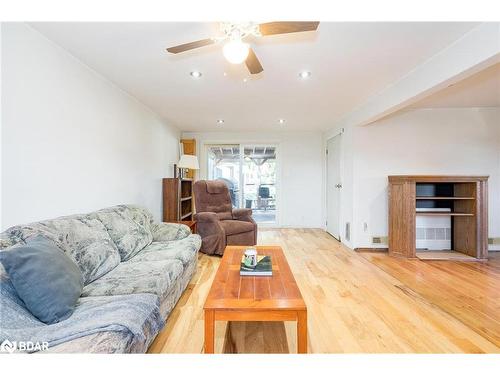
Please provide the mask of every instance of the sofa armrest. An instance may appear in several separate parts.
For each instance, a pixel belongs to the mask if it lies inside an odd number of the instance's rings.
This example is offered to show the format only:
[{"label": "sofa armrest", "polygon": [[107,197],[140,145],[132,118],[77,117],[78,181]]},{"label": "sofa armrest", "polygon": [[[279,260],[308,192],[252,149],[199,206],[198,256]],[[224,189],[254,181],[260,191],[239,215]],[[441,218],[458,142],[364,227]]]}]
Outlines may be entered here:
[{"label": "sofa armrest", "polygon": [[191,234],[191,230],[187,225],[175,223],[167,223],[163,222],[161,223],[155,223],[153,230],[153,241],[162,242],[167,241],[180,240],[187,237]]},{"label": "sofa armrest", "polygon": [[248,208],[239,208],[237,209],[233,209],[232,214],[234,220],[249,221],[253,221],[252,216],[252,210]]}]

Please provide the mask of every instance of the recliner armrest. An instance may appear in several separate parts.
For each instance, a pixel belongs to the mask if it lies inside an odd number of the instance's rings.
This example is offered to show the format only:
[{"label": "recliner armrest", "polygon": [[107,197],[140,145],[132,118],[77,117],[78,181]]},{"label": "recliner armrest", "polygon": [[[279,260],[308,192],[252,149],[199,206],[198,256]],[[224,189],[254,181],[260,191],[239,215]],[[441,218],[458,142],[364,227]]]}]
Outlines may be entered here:
[{"label": "recliner armrest", "polygon": [[218,222],[219,220],[217,214],[213,212],[199,212],[201,213],[197,213],[194,215],[194,219],[198,222]]},{"label": "recliner armrest", "polygon": [[220,221],[216,213],[212,212],[201,212],[194,215],[194,220],[197,221],[197,230],[199,234],[203,237],[215,234],[225,236],[225,232],[220,223]]},{"label": "recliner armrest", "polygon": [[248,208],[240,208],[236,209],[233,209],[232,213],[233,219],[237,220],[241,220],[248,221],[252,220],[251,218],[252,214],[252,210]]}]

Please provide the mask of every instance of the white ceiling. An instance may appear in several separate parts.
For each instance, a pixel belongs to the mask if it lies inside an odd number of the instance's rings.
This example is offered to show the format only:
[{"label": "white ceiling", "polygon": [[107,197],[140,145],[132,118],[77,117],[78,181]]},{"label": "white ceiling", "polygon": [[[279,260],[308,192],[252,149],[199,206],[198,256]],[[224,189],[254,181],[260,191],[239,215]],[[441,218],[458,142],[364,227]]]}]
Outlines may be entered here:
[{"label": "white ceiling", "polygon": [[[225,61],[219,44],[177,55],[165,53],[167,47],[208,37],[217,33],[217,23],[30,23],[33,27],[60,45],[95,70],[137,98],[165,119],[184,131],[257,130],[283,129],[288,130],[325,130],[340,118],[432,56],[478,24],[472,23],[340,23],[322,22],[316,32],[263,37],[251,42],[265,70],[258,76],[250,76],[244,65],[231,65]],[[301,81],[297,74],[304,69],[312,71],[311,79]],[[195,80],[188,73],[193,70],[201,70],[203,78]],[[279,117],[287,120],[284,126],[277,125]],[[218,117],[226,121],[222,127],[216,124]],[[249,78],[247,83],[242,82],[245,77]]]},{"label": "white ceiling", "polygon": [[500,107],[500,64],[496,64],[438,92],[407,108],[453,108],[476,107]]}]

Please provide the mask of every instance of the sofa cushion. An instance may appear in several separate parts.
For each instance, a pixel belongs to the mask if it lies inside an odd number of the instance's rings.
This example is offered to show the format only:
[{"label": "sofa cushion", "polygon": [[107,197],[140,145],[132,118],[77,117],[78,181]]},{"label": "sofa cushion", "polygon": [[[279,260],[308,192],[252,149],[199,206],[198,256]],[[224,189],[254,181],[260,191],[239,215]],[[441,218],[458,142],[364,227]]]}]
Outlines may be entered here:
[{"label": "sofa cushion", "polygon": [[227,236],[228,235],[238,234],[240,233],[249,232],[255,230],[255,226],[254,223],[250,222],[241,221],[235,220],[224,220],[220,222],[220,223],[224,230]]},{"label": "sofa cushion", "polygon": [[104,225],[119,251],[120,255],[122,261],[126,261],[152,242],[153,238],[152,229],[152,218],[150,213],[146,209],[131,205],[120,205],[101,210],[91,214],[100,220]]},{"label": "sofa cushion", "polygon": [[83,278],[79,267],[52,241],[39,235],[29,239],[26,244],[18,244],[5,251],[0,251],[0,261],[4,267],[18,295],[28,310],[41,321],[48,324],[52,324],[65,320],[72,314],[83,287]]},{"label": "sofa cushion", "polygon": [[143,293],[150,293],[155,294],[162,299],[168,294],[175,283],[176,279],[180,276],[183,270],[183,265],[179,260],[171,259],[172,260],[123,262],[113,270],[99,279],[84,287],[82,296],[94,296],[117,295]]},{"label": "sofa cushion", "polygon": [[153,261],[172,259],[181,261],[184,267],[187,267],[195,258],[201,245],[201,239],[199,235],[191,235],[181,240],[165,242],[154,242],[145,248],[137,255],[133,258],[128,261],[130,262]]},{"label": "sofa cushion", "polygon": [[216,214],[218,219],[221,221],[224,220],[232,220],[233,218],[232,213],[230,212],[217,212]]},{"label": "sofa cushion", "polygon": [[110,271],[118,265],[120,261],[120,255],[117,248],[112,240],[103,224],[98,220],[87,215],[73,215],[34,223],[30,224],[17,226],[10,228],[2,234],[8,238],[18,238],[23,242],[33,236],[40,234],[56,243],[79,267],[82,273],[86,285]]},{"label": "sofa cushion", "polygon": [[188,237],[191,233],[191,229],[187,225],[174,223],[166,223],[162,222],[160,223],[156,223],[152,225],[153,231],[153,242],[157,242],[179,240]]},{"label": "sofa cushion", "polygon": [[0,233],[0,250],[13,246],[18,243],[25,243],[22,239],[7,231]]}]

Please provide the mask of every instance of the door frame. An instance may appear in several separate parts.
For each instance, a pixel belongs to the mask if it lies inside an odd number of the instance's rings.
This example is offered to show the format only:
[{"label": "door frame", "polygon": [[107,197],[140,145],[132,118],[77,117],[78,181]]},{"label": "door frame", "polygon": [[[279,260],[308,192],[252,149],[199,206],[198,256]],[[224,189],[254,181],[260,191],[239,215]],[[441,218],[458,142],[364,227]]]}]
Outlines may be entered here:
[{"label": "door frame", "polygon": [[[268,146],[274,146],[276,149],[276,196],[277,194],[275,205],[276,205],[275,212],[276,218],[274,223],[258,223],[258,227],[268,227],[272,228],[281,227],[281,212],[280,208],[281,204],[281,180],[282,176],[281,171],[280,142],[275,141],[265,142],[261,140],[255,141],[254,142],[246,140],[245,141],[230,139],[229,140],[215,141],[210,140],[202,141],[200,145],[200,179],[207,179],[208,173],[208,155],[207,151],[209,146],[216,145],[239,145],[240,149],[240,174],[239,182],[241,185],[243,171],[242,167],[243,163],[243,150],[245,146],[259,146],[263,147]],[[243,194],[240,195],[240,203],[243,203]]]},{"label": "door frame", "polygon": [[343,238],[342,213],[342,192],[343,188],[340,189],[339,194],[338,224],[339,226],[339,237],[337,238],[332,234],[328,230],[327,225],[328,215],[329,217],[328,208],[329,203],[328,198],[328,172],[329,174],[328,165],[328,144],[330,140],[338,136],[339,136],[339,173],[342,187],[344,183],[343,143],[343,139],[344,129],[342,128],[339,132],[330,136],[326,138],[324,148],[325,146],[324,158],[325,156],[325,178],[324,182],[325,196],[325,231],[340,242],[342,243]]}]

